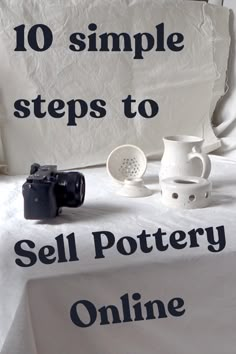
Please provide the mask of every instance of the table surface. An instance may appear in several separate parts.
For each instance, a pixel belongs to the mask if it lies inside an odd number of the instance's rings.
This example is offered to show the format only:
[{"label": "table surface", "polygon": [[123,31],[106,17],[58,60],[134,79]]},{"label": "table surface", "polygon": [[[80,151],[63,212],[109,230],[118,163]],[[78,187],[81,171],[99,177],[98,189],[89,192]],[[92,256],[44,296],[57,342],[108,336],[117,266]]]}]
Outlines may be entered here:
[{"label": "table surface", "polygon": [[[204,263],[206,259],[214,259],[215,265],[208,265],[210,270],[217,267],[217,259],[222,260],[223,255],[229,259],[229,268],[224,269],[232,269],[232,256],[236,249],[235,225],[236,205],[236,162],[221,157],[211,156],[212,166],[211,180],[213,184],[213,188],[211,205],[205,209],[189,210],[176,210],[165,207],[161,202],[160,187],[158,183],[159,162],[150,162],[145,176],[145,184],[154,191],[151,197],[136,199],[129,199],[116,195],[117,186],[107,174],[104,167],[86,169],[82,171],[86,178],[86,197],[85,204],[77,209],[64,208],[62,215],[48,222],[38,221],[28,221],[23,218],[23,199],[21,193],[21,188],[26,176],[9,177],[5,176],[0,177],[1,198],[0,203],[0,320],[0,348],[7,343],[4,353],[9,353],[10,338],[9,334],[17,321],[17,312],[24,293],[30,289],[31,293],[35,294],[46,287],[58,282],[58,276],[66,280],[70,276],[77,277],[85,273],[93,277],[94,291],[99,293],[100,286],[96,282],[96,274],[105,275],[107,270],[115,272],[112,278],[104,280],[104,289],[109,282],[118,292],[120,279],[115,282],[111,280],[119,276],[119,271],[123,273],[124,283],[129,284],[134,276],[132,267],[150,267],[154,264],[169,277],[176,277],[176,268],[185,261],[190,267],[200,260]],[[67,261],[69,257],[66,236],[74,234],[79,261],[58,263],[58,259],[50,265],[43,264],[38,257],[38,253],[41,248],[47,245],[53,246],[58,258],[56,237],[63,238],[65,244]],[[14,249],[16,243],[22,240],[32,240],[36,246],[33,250],[37,256],[37,262],[31,267],[20,267],[15,262],[16,258],[20,258],[22,262],[27,262],[26,258],[17,256]],[[216,232],[219,226],[224,226],[226,238],[226,245],[222,251],[214,253],[209,251],[209,241],[206,234],[206,229],[211,228]],[[104,258],[96,257],[94,232],[108,231],[114,235],[114,244],[104,251]],[[186,247],[177,250],[170,241],[170,235],[178,229],[186,233]],[[127,236],[133,239],[137,246],[137,250],[131,255],[122,255],[122,243],[120,239]],[[141,249],[138,236],[144,230],[151,235],[147,240],[149,247],[154,246],[150,252],[146,253]],[[189,236],[188,231],[202,227],[204,234],[198,240],[198,247],[190,247],[193,241]],[[169,247],[162,252],[152,236],[159,229],[166,233],[162,240]],[[20,335],[15,328],[13,342]],[[229,270],[229,282],[233,287],[232,274]],[[192,284],[192,275],[185,275],[189,278],[189,284]],[[103,235],[102,242],[108,242],[108,238]],[[154,276],[153,270],[149,269],[149,274]],[[91,292],[86,282],[85,289]],[[233,354],[230,349],[224,353]],[[204,277],[204,284],[209,280]],[[143,286],[148,286],[143,279]],[[125,274],[132,273],[128,278]],[[182,272],[188,271],[182,267]],[[41,354],[47,352],[35,351]],[[166,278],[161,274],[161,279]],[[47,278],[51,279],[48,284]]]}]

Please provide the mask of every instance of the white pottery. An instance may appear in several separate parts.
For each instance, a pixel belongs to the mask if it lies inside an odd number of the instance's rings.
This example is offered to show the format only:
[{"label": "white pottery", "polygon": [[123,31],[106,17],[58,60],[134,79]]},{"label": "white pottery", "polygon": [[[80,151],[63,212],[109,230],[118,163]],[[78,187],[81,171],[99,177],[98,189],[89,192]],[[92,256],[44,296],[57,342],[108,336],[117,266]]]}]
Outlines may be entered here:
[{"label": "white pottery", "polygon": [[211,169],[211,162],[207,154],[203,153],[202,150],[203,139],[198,137],[190,136],[170,136],[163,139],[164,143],[164,152],[163,157],[161,163],[161,168],[159,177],[160,181],[166,178],[176,176],[196,176],[208,179]]},{"label": "white pottery", "polygon": [[171,208],[184,209],[191,209],[202,208],[208,206],[210,202],[211,196],[211,183],[207,180],[203,178],[199,177],[189,177],[187,176],[183,177],[172,177],[161,180],[162,203]]},{"label": "white pottery", "polygon": [[131,198],[137,198],[150,196],[152,193],[152,191],[145,186],[142,178],[137,178],[133,179],[125,179],[124,183],[122,186],[122,188],[116,193],[119,195]]},{"label": "white pottery", "polygon": [[124,180],[127,179],[142,178],[146,170],[147,166],[147,160],[145,155],[143,151],[139,147],[132,145],[122,145],[113,150],[110,154],[107,160],[107,171],[110,176],[116,181],[120,183],[124,183]]}]

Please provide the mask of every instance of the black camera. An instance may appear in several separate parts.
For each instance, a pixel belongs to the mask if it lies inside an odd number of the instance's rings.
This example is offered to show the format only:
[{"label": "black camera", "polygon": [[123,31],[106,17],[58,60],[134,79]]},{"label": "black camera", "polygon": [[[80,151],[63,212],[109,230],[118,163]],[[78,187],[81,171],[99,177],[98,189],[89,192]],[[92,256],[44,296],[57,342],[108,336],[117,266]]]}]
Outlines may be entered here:
[{"label": "black camera", "polygon": [[25,219],[32,219],[36,220],[52,218],[57,216],[60,213],[62,206],[75,208],[80,206],[83,204],[85,196],[85,179],[82,173],[76,172],[61,172],[57,171],[57,166],[50,165],[46,166],[41,166],[38,164],[33,164],[31,167],[30,174],[23,186],[24,208],[24,215]]}]

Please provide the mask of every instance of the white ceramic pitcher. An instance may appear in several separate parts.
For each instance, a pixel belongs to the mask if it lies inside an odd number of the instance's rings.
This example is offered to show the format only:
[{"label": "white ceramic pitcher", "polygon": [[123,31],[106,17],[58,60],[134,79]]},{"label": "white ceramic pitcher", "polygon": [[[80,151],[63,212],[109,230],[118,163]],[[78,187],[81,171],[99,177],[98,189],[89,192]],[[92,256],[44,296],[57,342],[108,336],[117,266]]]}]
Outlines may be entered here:
[{"label": "white ceramic pitcher", "polygon": [[163,139],[165,148],[163,157],[161,163],[161,168],[159,177],[160,181],[165,178],[172,177],[195,176],[199,177],[208,178],[211,170],[211,162],[209,158],[206,154],[202,152],[202,145],[204,141],[202,138],[191,136],[185,136],[178,135],[176,136],[168,136]]}]

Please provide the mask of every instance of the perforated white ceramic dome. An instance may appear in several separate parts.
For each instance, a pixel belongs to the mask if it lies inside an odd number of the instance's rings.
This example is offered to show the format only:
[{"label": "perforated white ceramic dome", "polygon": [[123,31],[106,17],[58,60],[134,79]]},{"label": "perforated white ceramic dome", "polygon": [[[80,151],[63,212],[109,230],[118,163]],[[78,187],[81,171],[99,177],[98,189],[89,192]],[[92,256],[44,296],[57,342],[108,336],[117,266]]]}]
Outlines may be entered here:
[{"label": "perforated white ceramic dome", "polygon": [[147,160],[145,155],[143,151],[139,147],[132,145],[122,145],[113,150],[110,154],[107,160],[107,169],[108,173],[112,178],[118,182],[123,183],[125,179],[140,178],[144,175],[147,167]]}]

